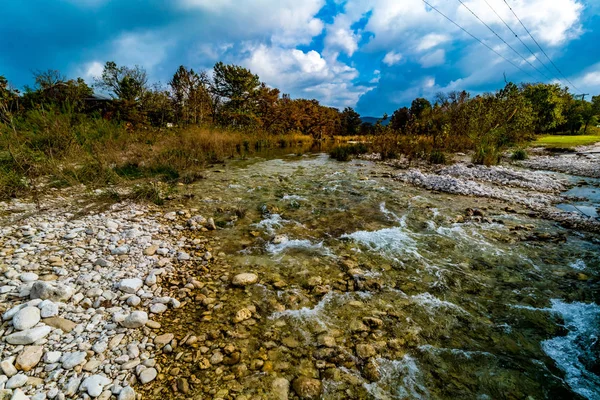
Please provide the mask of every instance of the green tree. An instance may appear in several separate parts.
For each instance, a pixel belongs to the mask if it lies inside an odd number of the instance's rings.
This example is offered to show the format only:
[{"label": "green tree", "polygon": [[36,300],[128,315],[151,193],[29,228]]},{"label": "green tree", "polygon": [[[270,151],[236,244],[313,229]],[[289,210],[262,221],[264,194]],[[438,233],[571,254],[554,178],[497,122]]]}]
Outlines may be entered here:
[{"label": "green tree", "polygon": [[407,133],[407,128],[410,121],[411,115],[410,111],[407,107],[403,107],[396,110],[392,115],[390,121],[390,125],[391,129],[404,134]]},{"label": "green tree", "polygon": [[108,61],[105,65],[102,74],[100,78],[95,78],[94,86],[102,90],[108,91],[112,96],[124,101],[133,102],[140,100],[148,89],[148,78],[145,69],[137,65],[133,67],[119,66],[113,61]]},{"label": "green tree", "polygon": [[223,104],[220,111],[220,120],[222,124],[240,126],[257,124],[257,119],[255,105],[255,92],[259,89],[260,85],[259,77],[244,67],[233,65],[227,65],[221,62],[219,62],[214,65],[213,74],[212,91],[220,100]]},{"label": "green tree", "polygon": [[556,129],[566,122],[565,108],[567,107],[567,102],[572,98],[565,89],[561,88],[560,84],[549,84],[539,83],[537,84],[524,84],[522,90],[523,94],[529,101],[533,109],[535,119],[534,124],[535,132],[540,133],[548,132]]},{"label": "green tree", "polygon": [[203,72],[198,73],[191,69],[188,70],[185,66],[180,66],[169,82],[171,97],[174,104],[176,116],[178,121],[185,124],[189,123],[200,124],[205,122],[212,113],[212,99],[209,92],[209,86],[210,82],[207,74]]},{"label": "green tree", "polygon": [[346,107],[342,112],[340,116],[340,123],[341,121],[340,131],[342,135],[355,135],[359,133],[360,127],[362,122],[360,116],[354,109],[350,107]]},{"label": "green tree", "polygon": [[421,98],[417,98],[412,101],[410,109],[411,116],[416,120],[419,120],[432,109],[431,103],[427,99]]}]

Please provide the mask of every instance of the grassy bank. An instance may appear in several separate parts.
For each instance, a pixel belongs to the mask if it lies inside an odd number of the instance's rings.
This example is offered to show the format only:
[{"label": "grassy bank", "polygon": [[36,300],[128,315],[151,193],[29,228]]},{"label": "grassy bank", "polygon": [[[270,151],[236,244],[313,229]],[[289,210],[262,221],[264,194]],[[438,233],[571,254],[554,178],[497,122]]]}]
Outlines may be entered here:
[{"label": "grassy bank", "polygon": [[554,148],[573,148],[579,146],[590,145],[595,143],[600,142],[600,134],[596,135],[552,135],[542,136],[532,143],[535,146]]},{"label": "grassy bank", "polygon": [[91,188],[135,180],[172,183],[180,182],[190,183],[199,178],[203,169],[208,165],[234,157],[242,157],[265,149],[295,146],[312,142],[311,136],[295,134],[275,135],[259,131],[247,132],[210,127],[194,127],[178,129],[128,129],[126,124],[49,111],[37,110],[29,113],[26,117],[1,126],[0,143],[0,200],[32,194],[39,194],[50,188],[83,184]]}]

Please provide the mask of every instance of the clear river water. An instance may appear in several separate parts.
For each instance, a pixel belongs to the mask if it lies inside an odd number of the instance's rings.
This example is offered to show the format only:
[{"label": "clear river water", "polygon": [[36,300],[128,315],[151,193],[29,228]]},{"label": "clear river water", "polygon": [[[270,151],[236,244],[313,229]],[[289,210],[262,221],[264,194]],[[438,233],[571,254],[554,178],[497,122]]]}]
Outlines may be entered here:
[{"label": "clear river water", "polygon": [[[600,305],[600,241],[597,235],[564,229],[554,222],[531,217],[528,210],[501,201],[436,193],[393,180],[394,168],[366,161],[336,162],[324,154],[284,155],[274,158],[254,158],[209,169],[206,178],[187,189],[193,196],[186,205],[204,215],[214,215],[220,229],[211,234],[218,240],[227,273],[254,272],[261,282],[243,290],[231,288],[216,278],[208,288],[218,296],[220,307],[210,308],[211,318],[204,318],[207,309],[200,307],[176,321],[180,330],[199,332],[231,329],[231,317],[241,306],[253,306],[260,317],[237,327],[243,334],[228,339],[246,350],[250,372],[233,384],[215,377],[215,385],[251,396],[268,396],[273,376],[310,376],[322,381],[324,399],[368,398],[381,399],[600,399]],[[598,189],[575,188],[572,194],[581,196]],[[253,364],[255,358],[262,358],[262,363]]]}]

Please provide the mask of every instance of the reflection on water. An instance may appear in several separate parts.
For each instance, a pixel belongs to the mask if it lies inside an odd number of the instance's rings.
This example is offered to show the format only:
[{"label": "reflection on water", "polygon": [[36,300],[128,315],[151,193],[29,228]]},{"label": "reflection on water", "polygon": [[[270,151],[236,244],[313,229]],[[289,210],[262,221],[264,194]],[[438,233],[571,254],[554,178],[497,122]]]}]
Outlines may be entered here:
[{"label": "reflection on water", "polygon": [[[469,398],[486,399],[599,398],[598,361],[600,325],[599,295],[597,290],[600,247],[598,237],[572,234],[550,222],[530,218],[526,211],[506,215],[503,202],[432,193],[384,178],[394,170],[367,162],[338,163],[323,155],[296,155],[291,153],[278,159],[251,159],[234,163],[193,186],[199,200],[190,205],[216,218],[221,230],[217,231],[229,264],[236,271],[253,270],[261,276],[262,289],[244,293],[232,292],[228,296],[244,304],[250,298],[264,314],[260,322],[250,328],[257,337],[266,333],[301,339],[302,351],[278,354],[290,367],[284,374],[291,378],[305,370],[306,365],[325,365],[316,374],[324,383],[324,398],[371,398],[384,399]],[[550,243],[526,239],[529,232],[566,233],[567,241]],[[368,358],[357,356],[357,344],[367,344],[375,350]],[[335,347],[325,351],[319,340],[324,334],[335,338]],[[464,218],[466,208],[481,208],[482,217]],[[251,394],[258,388],[245,388]]]}]

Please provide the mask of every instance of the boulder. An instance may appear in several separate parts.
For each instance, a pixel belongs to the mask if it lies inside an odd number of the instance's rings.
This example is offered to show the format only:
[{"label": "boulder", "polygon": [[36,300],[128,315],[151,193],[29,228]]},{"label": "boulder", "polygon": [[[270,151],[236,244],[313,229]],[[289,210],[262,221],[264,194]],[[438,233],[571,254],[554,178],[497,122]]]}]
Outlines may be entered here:
[{"label": "boulder", "polygon": [[119,285],[119,289],[125,293],[134,294],[143,286],[143,282],[141,279],[137,278],[132,278],[130,279],[124,279],[120,281]]},{"label": "boulder", "polygon": [[109,385],[112,381],[108,378],[102,375],[92,375],[83,380],[79,388],[80,391],[86,391],[90,397],[95,398],[101,395],[105,386]]},{"label": "boulder", "polygon": [[302,399],[319,399],[322,391],[322,385],[320,380],[303,376],[300,376],[292,381],[292,386],[296,394]]},{"label": "boulder", "polygon": [[70,333],[77,325],[75,322],[59,317],[53,317],[49,318],[46,318],[42,321],[47,325],[61,330],[66,333]]}]

